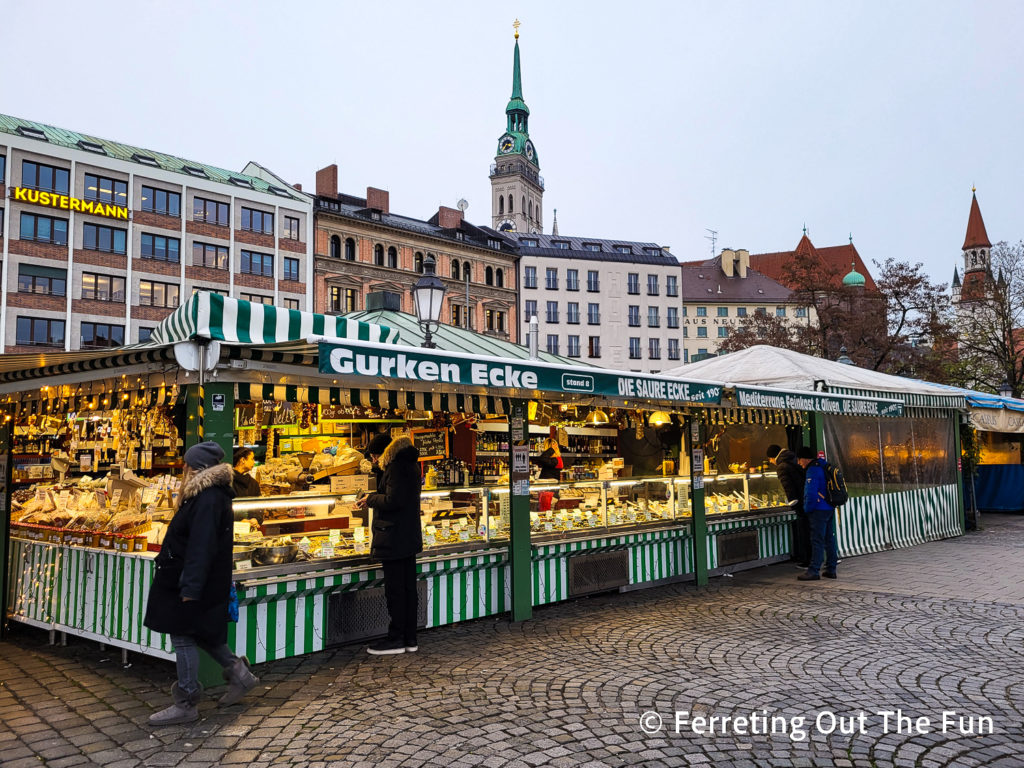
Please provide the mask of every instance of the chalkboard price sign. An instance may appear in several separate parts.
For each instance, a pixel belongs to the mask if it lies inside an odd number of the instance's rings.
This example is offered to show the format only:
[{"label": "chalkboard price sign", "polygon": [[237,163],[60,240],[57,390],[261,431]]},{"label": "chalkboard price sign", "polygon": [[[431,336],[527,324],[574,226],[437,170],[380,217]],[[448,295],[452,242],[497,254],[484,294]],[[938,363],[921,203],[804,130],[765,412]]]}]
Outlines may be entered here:
[{"label": "chalkboard price sign", "polygon": [[436,430],[414,429],[410,431],[414,443],[420,452],[419,461],[436,460],[446,458],[448,454],[448,430]]}]

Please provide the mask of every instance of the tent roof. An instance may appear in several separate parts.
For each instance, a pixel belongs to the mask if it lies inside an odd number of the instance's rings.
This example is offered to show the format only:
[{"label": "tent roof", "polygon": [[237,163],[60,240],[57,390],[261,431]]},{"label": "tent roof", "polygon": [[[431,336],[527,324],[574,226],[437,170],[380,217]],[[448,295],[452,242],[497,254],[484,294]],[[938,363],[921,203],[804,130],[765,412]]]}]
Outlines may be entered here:
[{"label": "tent roof", "polygon": [[793,390],[814,391],[818,382],[824,382],[829,392],[900,399],[908,404],[932,407],[965,407],[962,393],[954,393],[927,382],[887,374],[766,345],[756,345],[746,349],[663,371],[664,375],[724,381],[728,384],[757,385]]}]

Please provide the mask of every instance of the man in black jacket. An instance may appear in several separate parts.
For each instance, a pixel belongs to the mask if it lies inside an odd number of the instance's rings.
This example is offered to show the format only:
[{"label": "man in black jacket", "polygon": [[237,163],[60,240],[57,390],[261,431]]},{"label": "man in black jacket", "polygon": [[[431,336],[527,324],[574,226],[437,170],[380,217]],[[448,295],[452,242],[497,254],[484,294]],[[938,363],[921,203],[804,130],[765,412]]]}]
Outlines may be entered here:
[{"label": "man in black jacket", "polygon": [[767,457],[775,465],[778,478],[783,487],[788,502],[797,516],[793,528],[793,556],[800,568],[808,568],[811,552],[809,519],[803,508],[803,498],[805,478],[805,472],[798,462],[796,454],[792,451],[783,449],[776,443],[767,448]]},{"label": "man in black jacket", "polygon": [[416,555],[423,550],[420,514],[421,475],[418,450],[409,437],[402,435],[391,441],[376,460],[382,472],[377,492],[370,494],[359,501],[360,508],[373,508],[371,556],[382,563],[385,595],[390,619],[388,637],[368,646],[367,652],[376,656],[418,651],[416,635],[418,606],[416,583]]}]

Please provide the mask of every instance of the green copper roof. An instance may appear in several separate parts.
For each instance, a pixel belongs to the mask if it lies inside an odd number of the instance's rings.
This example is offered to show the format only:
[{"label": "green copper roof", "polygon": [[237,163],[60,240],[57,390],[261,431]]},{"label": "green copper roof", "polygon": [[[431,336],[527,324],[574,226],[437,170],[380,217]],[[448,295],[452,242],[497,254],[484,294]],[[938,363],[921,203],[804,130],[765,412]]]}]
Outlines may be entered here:
[{"label": "green copper roof", "polygon": [[240,187],[295,200],[304,201],[303,197],[290,188],[275,186],[260,178],[165,154],[15,117],[0,114],[0,133],[18,135],[59,146],[87,151],[152,168],[155,167],[197,178],[206,178],[213,181],[233,184]]},{"label": "green copper roof", "polygon": [[522,95],[520,57],[518,39],[516,39],[514,50],[513,83],[512,94],[509,102],[506,108],[506,112],[515,110],[524,112],[529,115],[529,110],[524,101]]},{"label": "green copper roof", "polygon": [[854,265],[849,273],[844,277],[842,282],[844,286],[863,287],[866,283],[866,278],[856,270],[855,265]]}]

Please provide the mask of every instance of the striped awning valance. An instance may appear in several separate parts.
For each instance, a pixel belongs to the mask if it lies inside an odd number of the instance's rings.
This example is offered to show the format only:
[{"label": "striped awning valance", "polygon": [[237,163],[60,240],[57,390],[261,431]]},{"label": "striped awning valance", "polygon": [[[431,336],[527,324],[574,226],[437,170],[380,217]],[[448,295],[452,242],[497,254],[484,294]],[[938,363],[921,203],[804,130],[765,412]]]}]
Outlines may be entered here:
[{"label": "striped awning valance", "polygon": [[708,408],[702,410],[706,423],[723,425],[732,424],[791,425],[803,425],[803,414],[799,411],[744,408]]},{"label": "striped awning valance", "polygon": [[129,368],[152,365],[170,361],[171,351],[159,348],[141,349],[124,348],[97,352],[1,355],[0,364],[0,383],[36,382],[41,385],[59,385],[61,377],[96,372],[101,379],[105,375],[115,375]]},{"label": "striped awning valance", "polygon": [[118,388],[113,391],[94,393],[82,393],[76,390],[67,392],[68,387],[53,387],[11,403],[19,416],[40,415],[64,415],[70,413],[94,412],[99,413],[116,409],[146,409],[161,406],[175,406],[181,399],[181,388],[172,385],[125,389]]},{"label": "striped awning valance", "polygon": [[504,414],[510,412],[509,398],[491,396],[462,394],[451,394],[375,389],[239,383],[236,387],[235,395],[238,402],[272,401],[328,405],[365,406],[377,408],[403,409],[454,413],[461,412],[480,414]]},{"label": "striped awning valance", "polygon": [[942,408],[963,409],[967,406],[963,395],[954,393],[946,394],[938,392],[934,394],[924,394],[916,392],[901,392],[878,390],[868,390],[859,388],[831,385],[828,390],[829,394],[835,394],[882,399],[891,401],[896,400],[902,401],[907,407],[930,408]]},{"label": "striped awning valance", "polygon": [[399,331],[386,326],[334,316],[281,308],[227,297],[204,291],[198,291],[166,318],[153,330],[149,344],[166,344],[197,338],[203,338],[241,344],[270,344],[307,339],[310,335],[384,343],[398,343]]}]

